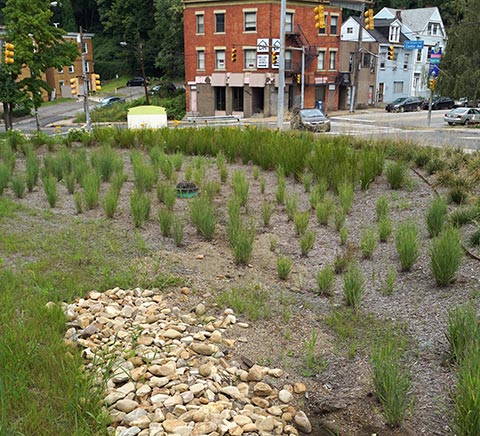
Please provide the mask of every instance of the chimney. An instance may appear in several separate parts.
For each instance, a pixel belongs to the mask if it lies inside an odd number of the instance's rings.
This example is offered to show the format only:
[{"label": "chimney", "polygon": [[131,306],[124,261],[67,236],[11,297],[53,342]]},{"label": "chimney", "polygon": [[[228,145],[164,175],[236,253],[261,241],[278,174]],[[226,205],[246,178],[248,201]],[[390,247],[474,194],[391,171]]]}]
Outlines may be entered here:
[{"label": "chimney", "polygon": [[402,22],[402,18],[401,16],[402,10],[396,10],[396,19],[397,19],[401,22]]}]

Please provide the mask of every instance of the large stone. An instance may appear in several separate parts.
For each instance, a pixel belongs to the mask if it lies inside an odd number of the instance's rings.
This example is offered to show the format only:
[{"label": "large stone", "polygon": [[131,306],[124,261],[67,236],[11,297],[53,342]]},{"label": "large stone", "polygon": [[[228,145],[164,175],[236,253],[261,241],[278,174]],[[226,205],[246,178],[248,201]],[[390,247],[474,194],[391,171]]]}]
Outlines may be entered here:
[{"label": "large stone", "polygon": [[184,335],[178,331],[174,329],[169,329],[163,332],[163,336],[168,339],[179,339]]},{"label": "large stone", "polygon": [[176,364],[173,360],[163,365],[152,365],[148,367],[148,371],[152,374],[156,376],[170,376],[176,373]]},{"label": "large stone", "polygon": [[136,421],[141,420],[139,419],[147,415],[147,411],[142,408],[138,408],[126,414],[124,418],[124,422],[129,425],[133,422]]},{"label": "large stone", "polygon": [[215,353],[218,349],[219,348],[213,346],[213,345],[195,342],[191,344],[190,343],[190,347],[195,353],[206,356],[210,356]]},{"label": "large stone", "polygon": [[237,387],[233,386],[226,386],[220,390],[220,392],[228,396],[237,400],[241,401],[244,399],[243,394],[241,394]]},{"label": "large stone", "polygon": [[215,422],[211,421],[207,421],[209,422],[197,422],[194,427],[191,436],[203,436],[211,433],[216,431],[218,426]]},{"label": "large stone", "polygon": [[255,383],[254,390],[255,395],[263,397],[268,397],[266,396],[272,395],[271,394],[273,390],[269,385],[263,382],[260,382],[256,384]]},{"label": "large stone", "polygon": [[261,417],[255,422],[258,431],[262,432],[269,432],[273,430],[274,426],[274,422],[273,417],[269,416],[267,417]]},{"label": "large stone", "polygon": [[181,427],[185,426],[185,422],[181,420],[175,419],[166,419],[162,424],[164,430],[170,433],[176,433],[176,428]]},{"label": "large stone", "polygon": [[117,401],[115,405],[116,409],[123,412],[128,413],[136,409],[139,405],[136,401],[128,399],[122,399],[118,401]]},{"label": "large stone", "polygon": [[297,426],[300,431],[308,434],[312,432],[312,427],[310,422],[308,418],[304,412],[300,411],[295,415],[294,420]]},{"label": "large stone", "polygon": [[289,403],[292,401],[293,397],[293,396],[288,390],[284,389],[283,389],[279,391],[278,397],[281,402],[285,403]]}]

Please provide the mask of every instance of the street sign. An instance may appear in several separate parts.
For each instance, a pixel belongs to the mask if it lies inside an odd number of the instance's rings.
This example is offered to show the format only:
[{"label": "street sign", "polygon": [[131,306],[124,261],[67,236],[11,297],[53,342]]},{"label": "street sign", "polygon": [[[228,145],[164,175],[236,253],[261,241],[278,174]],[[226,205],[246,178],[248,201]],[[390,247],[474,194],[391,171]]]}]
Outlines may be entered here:
[{"label": "street sign", "polygon": [[438,64],[433,64],[431,63],[429,67],[429,76],[434,78],[438,77],[439,73],[439,68]]},{"label": "street sign", "polygon": [[257,52],[263,52],[268,53],[269,51],[269,38],[265,39],[261,38],[263,39],[257,39]]},{"label": "street sign", "polygon": [[442,54],[442,49],[439,47],[434,47],[436,48],[432,49],[430,56],[430,64],[439,64]]},{"label": "street sign", "polygon": [[407,50],[423,49],[424,47],[424,41],[422,40],[408,40],[404,41],[404,49]]}]

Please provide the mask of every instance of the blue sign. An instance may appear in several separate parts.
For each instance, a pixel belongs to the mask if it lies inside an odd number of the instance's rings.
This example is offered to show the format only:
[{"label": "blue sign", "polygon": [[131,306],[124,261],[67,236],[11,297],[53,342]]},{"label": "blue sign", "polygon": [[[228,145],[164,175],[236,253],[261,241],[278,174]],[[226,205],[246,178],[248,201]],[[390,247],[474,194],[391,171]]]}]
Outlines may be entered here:
[{"label": "blue sign", "polygon": [[408,50],[423,49],[424,47],[424,41],[422,40],[408,40],[404,41],[404,49]]},{"label": "blue sign", "polygon": [[431,63],[429,67],[429,76],[434,78],[438,77],[439,73],[439,65],[437,64],[433,64]]}]

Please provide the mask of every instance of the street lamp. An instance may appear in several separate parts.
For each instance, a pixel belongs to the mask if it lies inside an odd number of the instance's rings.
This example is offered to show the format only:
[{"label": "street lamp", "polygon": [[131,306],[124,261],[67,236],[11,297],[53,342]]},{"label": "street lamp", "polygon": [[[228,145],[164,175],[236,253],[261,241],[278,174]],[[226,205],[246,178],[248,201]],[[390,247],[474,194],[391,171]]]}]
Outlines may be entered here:
[{"label": "street lamp", "polygon": [[[143,81],[144,88],[145,92],[145,96],[146,104],[150,105],[149,97],[147,87],[147,82],[145,72],[144,63],[143,50],[142,43],[140,38],[140,34],[141,33],[137,32],[138,44],[138,51],[141,68],[141,70]],[[127,47],[128,43],[124,41],[123,41],[119,43],[123,47]]]}]

